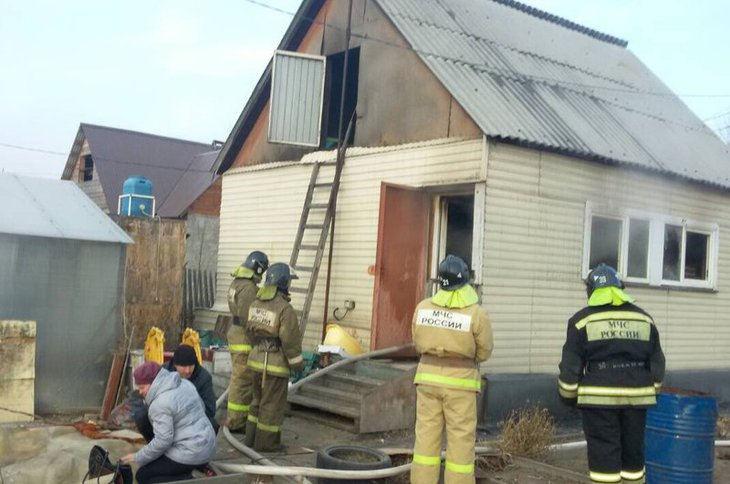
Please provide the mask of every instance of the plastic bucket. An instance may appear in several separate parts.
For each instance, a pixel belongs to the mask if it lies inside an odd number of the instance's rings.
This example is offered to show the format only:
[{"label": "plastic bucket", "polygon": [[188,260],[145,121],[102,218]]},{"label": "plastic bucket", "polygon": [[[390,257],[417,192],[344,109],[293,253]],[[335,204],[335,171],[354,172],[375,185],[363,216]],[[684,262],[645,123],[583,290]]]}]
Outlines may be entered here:
[{"label": "plastic bucket", "polygon": [[698,392],[666,389],[657,397],[657,405],[647,411],[645,442],[647,484],[711,484],[714,464],[714,443],[717,415],[717,403],[714,398]]},{"label": "plastic bucket", "polygon": [[326,334],[322,345],[331,346],[336,346],[340,347],[350,355],[353,356],[365,353],[358,341],[337,324],[327,324],[326,329]]}]

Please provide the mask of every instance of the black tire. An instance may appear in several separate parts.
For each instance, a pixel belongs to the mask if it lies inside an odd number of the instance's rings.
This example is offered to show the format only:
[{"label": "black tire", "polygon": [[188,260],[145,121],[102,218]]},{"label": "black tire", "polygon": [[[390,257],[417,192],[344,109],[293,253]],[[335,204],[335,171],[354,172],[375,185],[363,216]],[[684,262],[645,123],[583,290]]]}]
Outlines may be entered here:
[{"label": "black tire", "polygon": [[[391,457],[379,450],[360,446],[348,445],[333,445],[318,451],[316,457],[316,467],[322,469],[345,470],[372,470],[383,469],[392,467]],[[383,482],[383,479],[347,480],[322,478],[317,481],[321,484],[365,484]]]}]

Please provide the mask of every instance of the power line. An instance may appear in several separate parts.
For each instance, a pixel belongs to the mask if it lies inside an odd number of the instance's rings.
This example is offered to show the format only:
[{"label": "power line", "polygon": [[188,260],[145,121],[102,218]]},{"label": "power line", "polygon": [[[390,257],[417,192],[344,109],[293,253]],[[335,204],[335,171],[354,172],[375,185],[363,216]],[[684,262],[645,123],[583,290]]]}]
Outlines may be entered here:
[{"label": "power line", "polygon": [[[190,166],[195,160],[196,155],[193,155],[189,163],[187,168],[177,167],[173,166],[157,165],[147,163],[111,158],[104,156],[94,156],[92,153],[92,159],[96,162],[100,161],[112,163],[146,167],[164,170],[168,170],[179,171],[187,173],[204,173],[213,174],[212,170],[205,170],[190,168]],[[54,151],[30,147],[11,144],[0,142],[0,146],[27,151],[44,153],[65,156],[63,157],[68,157],[68,153]]]},{"label": "power line", "polygon": [[5,143],[0,142],[0,146],[12,148],[22,150],[29,151],[38,152],[57,155],[68,156],[68,153],[66,153],[36,148],[29,147],[17,145]]},{"label": "power line", "polygon": [[726,116],[730,116],[730,110],[727,110],[711,116],[702,120],[705,122]]}]

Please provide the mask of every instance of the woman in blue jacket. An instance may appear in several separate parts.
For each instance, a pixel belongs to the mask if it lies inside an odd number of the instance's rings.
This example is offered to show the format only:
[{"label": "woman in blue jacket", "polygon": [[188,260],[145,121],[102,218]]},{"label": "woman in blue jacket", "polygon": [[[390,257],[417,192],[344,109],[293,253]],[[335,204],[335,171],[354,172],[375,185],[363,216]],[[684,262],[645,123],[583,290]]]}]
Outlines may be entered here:
[{"label": "woman in blue jacket", "polygon": [[210,461],[214,455],[216,435],[210,421],[206,416],[203,403],[194,385],[187,380],[181,378],[177,372],[170,372],[161,368],[156,362],[145,362],[134,371],[135,382],[148,408],[148,413],[154,435],[151,441],[137,452],[121,457],[124,463],[136,462],[140,466],[135,477],[140,484],[167,482],[190,478],[193,470]]}]

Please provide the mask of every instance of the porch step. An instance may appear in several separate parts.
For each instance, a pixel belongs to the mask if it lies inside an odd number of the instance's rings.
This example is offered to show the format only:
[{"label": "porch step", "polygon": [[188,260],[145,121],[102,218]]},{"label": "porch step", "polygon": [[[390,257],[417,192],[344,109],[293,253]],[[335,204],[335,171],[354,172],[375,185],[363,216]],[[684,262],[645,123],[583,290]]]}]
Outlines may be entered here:
[{"label": "porch step", "polygon": [[310,408],[314,408],[337,415],[354,419],[360,417],[359,401],[354,404],[343,404],[343,402],[331,399],[323,398],[320,395],[310,396],[298,392],[293,395],[289,395],[288,402],[300,405]]},{"label": "porch step", "polygon": [[323,376],[318,383],[323,386],[339,388],[344,391],[355,392],[362,394],[371,391],[384,382],[385,381],[352,374],[334,372]]},{"label": "porch step", "polygon": [[292,406],[292,414],[312,418],[324,423],[330,421],[332,426],[347,429],[357,433],[364,433],[411,428],[415,420],[415,388],[412,382],[416,367],[415,363],[396,363],[387,361],[361,361],[342,366],[289,392],[288,400]]},{"label": "porch step", "polygon": [[338,401],[359,406],[361,393],[356,390],[355,391],[342,389],[335,386],[325,386],[316,381],[309,385],[305,385],[297,394],[300,395],[327,401]]}]

